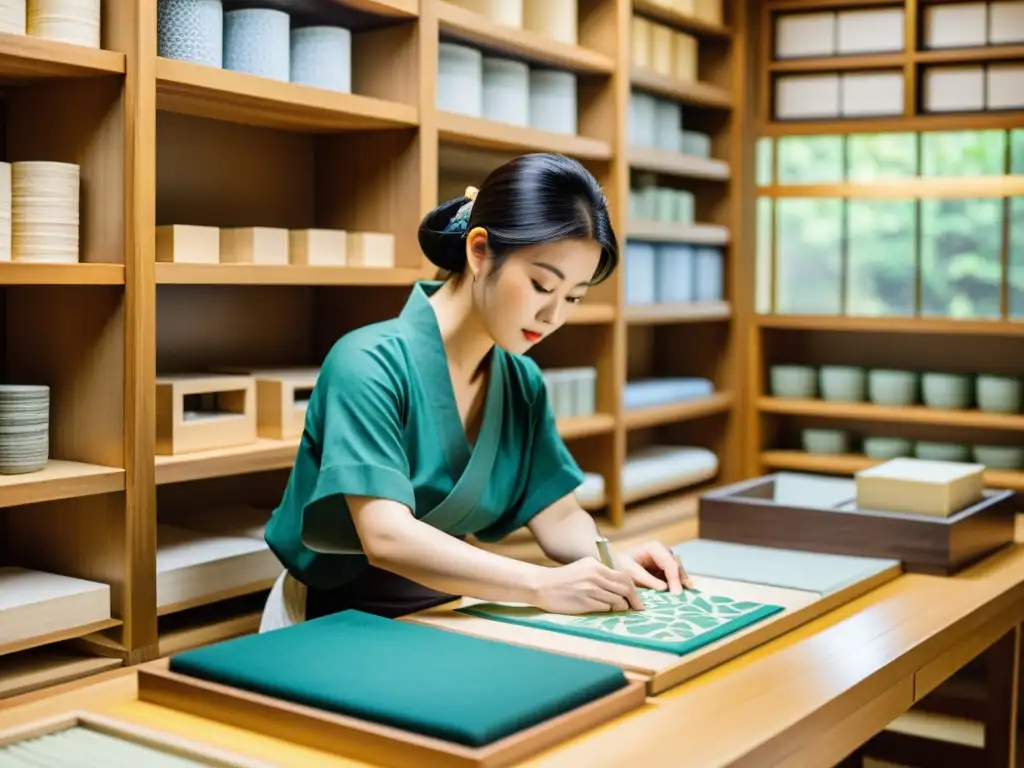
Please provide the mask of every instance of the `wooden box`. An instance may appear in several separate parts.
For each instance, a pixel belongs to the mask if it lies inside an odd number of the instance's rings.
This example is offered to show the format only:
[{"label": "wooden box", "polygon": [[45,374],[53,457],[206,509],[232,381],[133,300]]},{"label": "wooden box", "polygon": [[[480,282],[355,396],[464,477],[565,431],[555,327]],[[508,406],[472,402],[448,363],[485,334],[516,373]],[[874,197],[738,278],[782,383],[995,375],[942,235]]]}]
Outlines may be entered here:
[{"label": "wooden box", "polygon": [[687,82],[696,82],[698,78],[698,43],[697,38],[683,32],[673,32],[673,61],[674,65],[672,74],[676,79]]},{"label": "wooden box", "polygon": [[256,416],[256,387],[253,377],[197,374],[158,377],[156,381],[156,454],[170,455],[223,448],[254,443],[257,439]]},{"label": "wooden box", "polygon": [[[907,571],[949,576],[1013,542],[1017,504],[1013,491],[986,491],[982,501],[948,517],[940,517],[860,509],[856,506],[856,485],[852,479],[822,478],[792,473],[777,473],[716,489],[701,496],[698,509],[699,529],[702,538],[799,550],[898,559]],[[806,483],[807,492],[793,491],[794,484]]]},{"label": "wooden box", "polygon": [[518,764],[528,757],[596,727],[643,705],[645,699],[643,684],[635,682],[609,695],[482,748],[474,748],[357,718],[301,705],[170,671],[168,659],[161,659],[139,667],[138,694],[140,700],[356,760],[392,768],[430,766],[434,768],[496,768]]},{"label": "wooden box", "polygon": [[343,230],[321,229],[303,229],[289,231],[289,258],[291,264],[311,266],[343,266],[347,264],[347,233]]},{"label": "wooden box", "polygon": [[634,14],[631,18],[631,43],[630,50],[632,67],[647,69],[651,67],[651,50],[652,24],[649,20]]},{"label": "wooden box", "polygon": [[650,68],[657,73],[667,76],[672,76],[674,68],[674,31],[666,25],[652,22],[650,36]]},{"label": "wooden box", "polygon": [[287,229],[263,227],[246,227],[244,228],[222,228],[220,236],[220,262],[225,263],[271,265],[289,265],[289,233]]},{"label": "wooden box", "polygon": [[217,371],[226,374],[251,376],[256,384],[257,433],[259,437],[280,440],[291,440],[301,437],[304,427],[308,401],[315,386],[319,371],[316,367],[300,368],[264,369],[241,367],[225,367]]},{"label": "wooden box", "polygon": [[387,233],[365,232],[348,232],[346,261],[349,266],[387,268],[395,267],[395,256],[394,235]]},{"label": "wooden box", "polygon": [[906,458],[896,458],[855,473],[857,508],[945,517],[982,501],[984,490],[984,465]]},{"label": "wooden box", "polygon": [[212,264],[220,263],[220,231],[217,227],[175,224],[156,227],[155,257],[157,262]]}]

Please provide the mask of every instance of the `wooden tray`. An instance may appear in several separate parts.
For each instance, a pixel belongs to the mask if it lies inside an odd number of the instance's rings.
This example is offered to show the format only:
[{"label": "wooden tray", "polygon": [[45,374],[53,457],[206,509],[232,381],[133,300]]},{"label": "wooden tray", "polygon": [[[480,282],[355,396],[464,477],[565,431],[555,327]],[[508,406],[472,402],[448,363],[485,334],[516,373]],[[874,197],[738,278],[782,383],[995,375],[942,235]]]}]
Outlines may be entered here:
[{"label": "wooden tray", "polygon": [[645,696],[643,683],[632,681],[624,688],[570,712],[481,748],[473,748],[352,717],[333,713],[169,671],[169,659],[161,659],[141,666],[138,671],[138,699],[148,702],[334,754],[391,768],[417,768],[427,765],[438,768],[496,768],[515,764],[532,755],[576,736],[643,705]]},{"label": "wooden tray", "polygon": [[[947,518],[856,509],[856,486],[853,480],[831,478],[827,479],[790,473],[777,473],[717,489],[701,495],[698,510],[700,538],[826,553],[900,559],[906,571],[936,575],[951,575],[1014,542],[1016,504],[1014,491],[986,491],[984,500]],[[779,492],[782,484],[807,481],[808,493]]]},{"label": "wooden tray", "polygon": [[786,633],[898,576],[901,571],[897,562],[825,595],[810,591],[714,578],[691,574],[695,587],[704,592],[782,606],[783,611],[683,656],[671,653],[626,646],[551,630],[512,624],[455,612],[457,608],[481,602],[467,599],[410,615],[404,619],[458,632],[612,664],[645,682],[648,695],[656,695]]}]

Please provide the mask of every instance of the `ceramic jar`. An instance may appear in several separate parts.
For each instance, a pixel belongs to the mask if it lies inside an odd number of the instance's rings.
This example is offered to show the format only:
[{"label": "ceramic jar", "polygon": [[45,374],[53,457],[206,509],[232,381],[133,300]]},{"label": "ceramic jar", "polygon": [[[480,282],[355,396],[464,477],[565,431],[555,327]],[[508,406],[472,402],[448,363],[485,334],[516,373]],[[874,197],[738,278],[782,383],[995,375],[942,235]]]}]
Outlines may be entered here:
[{"label": "ceramic jar", "polygon": [[224,13],[224,68],[231,70],[286,82],[290,80],[290,16],[282,11],[258,8],[235,10]]},{"label": "ceramic jar", "polygon": [[223,10],[221,0],[159,0],[157,8],[157,39],[159,56],[217,68],[223,67]]},{"label": "ceramic jar", "polygon": [[348,29],[332,26],[311,26],[290,30],[290,82],[346,93],[351,92],[351,34]]}]

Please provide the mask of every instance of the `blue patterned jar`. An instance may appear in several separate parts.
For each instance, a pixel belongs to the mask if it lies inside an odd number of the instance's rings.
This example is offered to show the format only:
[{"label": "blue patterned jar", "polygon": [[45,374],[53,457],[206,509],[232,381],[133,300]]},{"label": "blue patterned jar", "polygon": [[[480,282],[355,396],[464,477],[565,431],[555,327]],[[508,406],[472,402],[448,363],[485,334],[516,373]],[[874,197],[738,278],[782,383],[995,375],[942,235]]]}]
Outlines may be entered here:
[{"label": "blue patterned jar", "polygon": [[158,16],[157,27],[159,56],[219,68],[223,67],[223,10],[221,0],[158,0]]},{"label": "blue patterned jar", "polygon": [[230,11],[224,14],[224,65],[227,69],[287,82],[290,78],[290,17],[286,12],[270,9],[243,9]]}]

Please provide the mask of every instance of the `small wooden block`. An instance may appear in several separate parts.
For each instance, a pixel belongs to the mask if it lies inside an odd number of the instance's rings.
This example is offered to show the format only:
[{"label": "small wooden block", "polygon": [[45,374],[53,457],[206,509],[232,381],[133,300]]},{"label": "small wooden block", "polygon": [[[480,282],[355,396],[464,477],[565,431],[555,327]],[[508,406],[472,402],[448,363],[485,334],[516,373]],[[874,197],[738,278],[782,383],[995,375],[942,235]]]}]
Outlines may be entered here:
[{"label": "small wooden block", "polygon": [[631,20],[631,62],[633,66],[640,68],[651,68],[651,45],[652,23],[648,20],[642,17],[634,15]]},{"label": "small wooden block", "polygon": [[171,455],[249,444],[257,441],[256,414],[256,382],[251,376],[228,376],[199,374],[159,377],[156,382],[157,394],[156,454]]},{"label": "small wooden block", "polygon": [[391,268],[395,266],[394,236],[389,233],[357,232],[349,232],[347,239],[347,262],[348,266]]},{"label": "small wooden block", "polygon": [[288,230],[281,228],[253,227],[243,228],[222,228],[220,239],[220,261],[224,263],[273,265],[289,265],[289,235]]},{"label": "small wooden block", "polygon": [[687,82],[696,82],[698,78],[698,42],[695,37],[676,31],[673,35],[673,61],[674,65],[673,74],[675,78]]},{"label": "small wooden block", "polygon": [[661,24],[652,24],[651,33],[650,66],[653,71],[669,76],[673,75],[674,65],[674,55],[673,44],[674,32],[671,28]]},{"label": "small wooden block", "polygon": [[156,262],[215,264],[220,263],[220,231],[217,227],[175,224],[156,227]]},{"label": "small wooden block", "polygon": [[343,266],[347,264],[347,233],[343,230],[321,229],[290,230],[289,235],[290,264],[314,266]]},{"label": "small wooden block", "polygon": [[257,429],[260,437],[273,439],[284,440],[301,437],[304,428],[307,405],[319,373],[319,369],[298,369],[289,371],[254,371],[253,375],[256,380],[257,404]]},{"label": "small wooden block", "polygon": [[908,458],[897,458],[855,473],[858,509],[898,512],[946,517],[982,500],[984,489],[984,465]]}]

